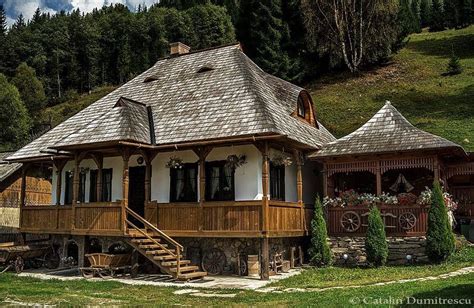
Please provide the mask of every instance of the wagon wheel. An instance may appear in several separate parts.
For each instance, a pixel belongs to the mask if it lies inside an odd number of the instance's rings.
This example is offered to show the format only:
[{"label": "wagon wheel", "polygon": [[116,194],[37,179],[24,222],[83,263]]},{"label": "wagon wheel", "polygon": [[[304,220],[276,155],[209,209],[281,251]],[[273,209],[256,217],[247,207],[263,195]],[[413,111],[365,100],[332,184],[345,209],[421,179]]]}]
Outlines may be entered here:
[{"label": "wagon wheel", "polygon": [[222,273],[226,262],[226,258],[224,253],[221,249],[213,248],[205,253],[202,259],[202,268],[211,275],[218,275]]},{"label": "wagon wheel", "polygon": [[114,273],[113,272],[112,270],[108,269],[102,269],[98,271],[99,276],[104,279],[108,279],[112,278]]},{"label": "wagon wheel", "polygon": [[403,212],[399,217],[399,223],[402,229],[405,230],[409,230],[413,229],[416,224],[417,220],[416,216],[413,213],[409,212]]},{"label": "wagon wheel", "polygon": [[52,249],[46,252],[44,256],[44,266],[49,269],[55,269],[59,267],[60,261],[59,255]]},{"label": "wagon wheel", "polygon": [[91,267],[90,269],[88,268],[82,268],[81,271],[82,276],[87,279],[93,278],[94,276],[94,271]]},{"label": "wagon wheel", "polygon": [[246,257],[241,257],[240,260],[239,268],[239,272],[241,276],[245,276],[248,272],[248,267]]},{"label": "wagon wheel", "polygon": [[358,230],[360,228],[361,222],[360,215],[353,211],[349,211],[344,213],[341,217],[340,222],[343,229],[348,232],[354,232]]},{"label": "wagon wheel", "polygon": [[21,256],[17,256],[16,260],[14,262],[15,270],[17,274],[21,273],[23,271],[25,263],[23,258]]}]

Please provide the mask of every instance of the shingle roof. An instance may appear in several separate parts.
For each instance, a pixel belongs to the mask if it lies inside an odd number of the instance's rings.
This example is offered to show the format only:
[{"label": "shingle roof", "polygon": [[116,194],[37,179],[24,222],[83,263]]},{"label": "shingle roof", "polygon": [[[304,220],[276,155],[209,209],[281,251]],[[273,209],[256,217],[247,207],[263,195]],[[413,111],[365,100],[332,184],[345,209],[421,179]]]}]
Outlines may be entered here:
[{"label": "shingle roof", "polygon": [[0,152],[0,182],[4,181],[6,179],[11,175],[22,167],[22,163],[10,163],[4,160],[7,157],[14,153],[12,152]]},{"label": "shingle roof", "polygon": [[321,150],[309,156],[315,158],[357,154],[370,154],[388,152],[394,152],[427,149],[454,148],[458,148],[462,150],[461,146],[448,140],[424,131],[413,126],[388,100],[385,105],[366,123],[361,127],[352,133],[335,141],[329,143],[323,146]]},{"label": "shingle roof", "polygon": [[[99,100],[16,152],[10,159],[21,159],[45,156],[40,151],[60,145],[70,145],[79,142],[96,142],[122,137],[119,133],[111,132],[111,129],[119,127],[125,123],[117,117],[122,111],[112,109],[121,97],[151,106],[155,137],[157,145],[271,133],[285,135],[290,139],[318,149],[324,144],[335,139],[321,124],[318,129],[291,116],[291,112],[296,109],[297,97],[303,89],[265,73],[242,52],[239,45],[231,45],[174,57],[170,57],[160,60],[151,68]],[[146,129],[140,129],[136,132],[129,132],[129,137],[135,140],[146,138]],[[141,116],[139,122],[144,121],[144,112],[140,111]]]}]

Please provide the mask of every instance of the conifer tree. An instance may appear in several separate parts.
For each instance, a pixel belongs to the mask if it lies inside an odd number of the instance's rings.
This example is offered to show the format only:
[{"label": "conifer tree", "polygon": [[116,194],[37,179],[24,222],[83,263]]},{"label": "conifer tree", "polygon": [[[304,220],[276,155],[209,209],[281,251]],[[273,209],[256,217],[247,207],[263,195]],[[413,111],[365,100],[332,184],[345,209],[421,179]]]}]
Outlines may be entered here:
[{"label": "conifer tree", "polygon": [[421,27],[428,27],[431,21],[431,1],[429,0],[421,0],[420,7],[420,13]]},{"label": "conifer tree", "polygon": [[323,208],[319,197],[317,197],[315,202],[314,217],[311,223],[311,230],[312,234],[311,239],[311,247],[309,251],[311,262],[312,263],[318,266],[326,266],[331,264],[332,260],[331,252],[327,240],[328,237],[327,232],[326,222],[323,213]]},{"label": "conifer tree", "polygon": [[455,55],[454,50],[454,48],[453,47],[450,59],[447,66],[447,70],[446,75],[456,75],[462,73],[463,69],[460,62],[459,58]]},{"label": "conifer tree", "polygon": [[444,202],[442,191],[439,183],[435,181],[431,199],[431,204],[428,215],[428,227],[426,237],[427,237],[426,252],[430,260],[436,262],[443,261],[453,253],[455,249],[455,239],[448,219],[447,208]]},{"label": "conifer tree", "polygon": [[367,232],[365,240],[365,247],[367,255],[367,261],[369,265],[374,266],[381,266],[385,264],[388,256],[388,245],[386,239],[385,227],[379,210],[376,206],[372,206],[369,213],[368,220]]},{"label": "conifer tree", "polygon": [[433,32],[437,31],[441,31],[445,29],[445,21],[443,0],[433,0],[432,3],[431,11],[430,26],[429,30]]}]

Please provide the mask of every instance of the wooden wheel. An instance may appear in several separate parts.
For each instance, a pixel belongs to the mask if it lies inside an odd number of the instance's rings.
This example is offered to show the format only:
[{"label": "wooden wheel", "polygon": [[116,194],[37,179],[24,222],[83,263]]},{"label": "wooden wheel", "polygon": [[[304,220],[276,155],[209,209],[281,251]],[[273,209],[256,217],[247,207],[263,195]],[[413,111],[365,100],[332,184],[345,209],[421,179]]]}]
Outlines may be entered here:
[{"label": "wooden wheel", "polygon": [[205,253],[202,260],[202,268],[211,275],[218,275],[222,273],[226,262],[226,258],[224,253],[221,249],[213,248]]},{"label": "wooden wheel", "polygon": [[354,232],[358,230],[360,228],[361,224],[361,220],[360,215],[353,211],[346,211],[341,217],[340,222],[343,229],[348,232]]},{"label": "wooden wheel", "polygon": [[246,256],[241,256],[239,264],[239,272],[240,276],[246,276],[248,273],[248,269],[247,260]]},{"label": "wooden wheel", "polygon": [[81,271],[82,276],[87,279],[93,278],[94,276],[94,271],[95,270],[91,269],[82,268]]},{"label": "wooden wheel", "polygon": [[23,258],[21,256],[17,256],[17,257],[14,262],[15,270],[17,274],[21,273],[23,271],[25,263]]},{"label": "wooden wheel", "polygon": [[399,221],[400,227],[404,230],[410,230],[414,228],[416,224],[417,220],[416,216],[413,213],[409,212],[403,212],[399,217]]}]

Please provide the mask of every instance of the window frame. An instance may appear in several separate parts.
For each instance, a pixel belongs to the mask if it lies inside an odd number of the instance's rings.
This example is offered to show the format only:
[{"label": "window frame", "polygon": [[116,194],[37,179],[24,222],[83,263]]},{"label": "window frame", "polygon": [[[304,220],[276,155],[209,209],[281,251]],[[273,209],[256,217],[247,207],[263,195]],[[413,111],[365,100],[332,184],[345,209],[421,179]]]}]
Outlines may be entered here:
[{"label": "window frame", "polygon": [[[286,201],[285,182],[286,174],[285,169],[285,165],[277,166],[270,162],[270,180],[269,178],[270,186],[270,196],[271,200]],[[277,181],[277,183],[274,182]]]},{"label": "window frame", "polygon": [[303,119],[306,119],[306,115],[307,111],[306,109],[306,105],[302,96],[301,95],[298,97],[297,106],[297,116]]},{"label": "window frame", "polygon": [[[198,202],[198,163],[185,163],[181,169],[170,168],[170,183],[169,198],[170,202],[176,203],[181,202]],[[183,192],[189,191],[189,186],[193,181],[195,189],[194,196],[190,194],[179,200],[176,196],[178,170],[183,170],[184,172],[183,179],[179,179],[184,182],[182,187]],[[190,177],[190,170],[194,170],[195,175],[194,179]]]},{"label": "window frame", "polygon": [[[230,182],[230,194],[226,194],[224,191],[225,176],[226,160],[222,160],[220,161],[216,161],[206,162],[205,168],[206,184],[206,190],[205,201],[235,201],[235,169],[231,167]],[[216,168],[215,167],[219,168],[219,187],[213,199],[211,197],[212,186],[211,188],[212,180],[211,182],[212,175],[211,177],[212,168]]]}]

